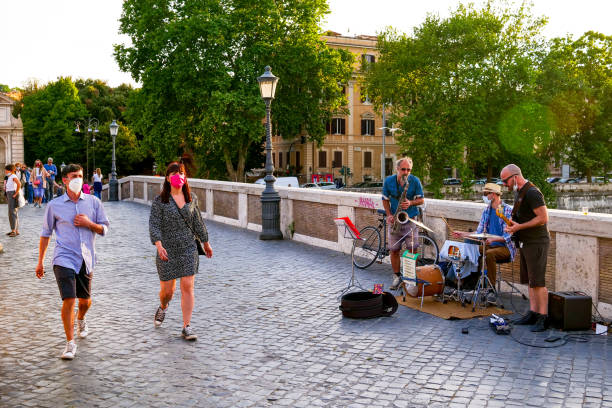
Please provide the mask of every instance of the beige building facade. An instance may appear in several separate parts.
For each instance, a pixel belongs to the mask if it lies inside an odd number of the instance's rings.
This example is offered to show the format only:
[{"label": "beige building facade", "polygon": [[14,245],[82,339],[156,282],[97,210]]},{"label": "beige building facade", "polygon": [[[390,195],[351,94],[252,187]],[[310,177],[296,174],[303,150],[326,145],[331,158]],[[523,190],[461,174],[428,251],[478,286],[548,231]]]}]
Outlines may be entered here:
[{"label": "beige building facade", "polygon": [[[284,139],[277,135],[272,138],[274,163],[276,168],[288,169],[290,166],[295,169],[301,183],[308,182],[320,176],[333,179],[344,179],[340,172],[343,167],[350,169],[352,176],[346,179],[346,184],[350,185],[364,181],[380,181],[382,176],[381,166],[383,162],[383,142],[385,154],[386,175],[392,174],[394,161],[398,156],[398,146],[390,132],[383,138],[383,132],[380,128],[384,126],[380,113],[375,112],[366,95],[362,94],[359,83],[361,62],[363,58],[374,63],[378,60],[377,37],[367,36],[345,37],[329,33],[321,38],[326,41],[329,47],[347,49],[357,57],[352,77],[345,89],[348,102],[348,115],[334,116],[328,127],[328,133],[323,144],[319,147],[313,142],[303,141],[299,134],[292,140]],[[387,127],[393,127],[388,122]]]},{"label": "beige building facade", "polygon": [[14,118],[11,112],[14,102],[10,97],[3,93],[0,93],[0,168],[4,169],[6,164],[24,161],[24,145],[23,126],[20,118]]}]

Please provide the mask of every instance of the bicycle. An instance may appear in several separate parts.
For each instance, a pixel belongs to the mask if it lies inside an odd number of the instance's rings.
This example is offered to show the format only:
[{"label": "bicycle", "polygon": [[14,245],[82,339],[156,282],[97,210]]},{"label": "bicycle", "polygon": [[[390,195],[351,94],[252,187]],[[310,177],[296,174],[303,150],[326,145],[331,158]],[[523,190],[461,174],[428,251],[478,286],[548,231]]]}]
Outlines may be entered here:
[{"label": "bicycle", "polygon": [[[372,265],[375,261],[382,263],[383,259],[389,255],[389,251],[387,245],[387,227],[386,214],[384,210],[376,210],[379,215],[378,226],[366,226],[359,231],[360,239],[353,242],[354,257],[353,262],[356,267],[361,269],[365,269]],[[428,233],[419,227],[418,242],[416,246],[419,253],[417,260],[417,266],[429,265],[437,263],[439,259],[439,249],[434,239],[427,234]],[[419,208],[419,214],[422,220],[422,212]]]}]

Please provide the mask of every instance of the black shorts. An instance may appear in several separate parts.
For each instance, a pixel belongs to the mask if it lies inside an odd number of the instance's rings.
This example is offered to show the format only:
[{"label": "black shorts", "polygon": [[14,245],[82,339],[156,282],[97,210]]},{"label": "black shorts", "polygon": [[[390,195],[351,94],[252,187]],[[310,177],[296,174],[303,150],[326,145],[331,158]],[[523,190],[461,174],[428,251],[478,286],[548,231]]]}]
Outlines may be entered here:
[{"label": "black shorts", "polygon": [[520,280],[521,284],[527,284],[528,282],[530,288],[541,287],[545,287],[545,277],[548,253],[550,242],[546,242],[544,243],[534,243],[524,244],[520,250]]},{"label": "black shorts", "polygon": [[76,298],[89,299],[91,291],[91,281],[93,277],[93,273],[87,274],[85,263],[83,262],[78,275],[73,269],[55,265],[53,267],[54,272],[62,300],[69,298]]}]

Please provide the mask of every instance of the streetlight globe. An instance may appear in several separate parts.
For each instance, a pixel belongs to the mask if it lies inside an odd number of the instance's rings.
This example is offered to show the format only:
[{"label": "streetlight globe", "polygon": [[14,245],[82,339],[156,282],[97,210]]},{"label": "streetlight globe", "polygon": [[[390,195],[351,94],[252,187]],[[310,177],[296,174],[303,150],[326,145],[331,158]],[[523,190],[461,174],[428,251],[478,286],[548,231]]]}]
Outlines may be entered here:
[{"label": "streetlight globe", "polygon": [[264,74],[257,78],[259,85],[261,97],[265,100],[270,100],[274,99],[278,77],[274,76],[271,72],[270,66],[266,66]]},{"label": "streetlight globe", "polygon": [[117,121],[113,119],[109,127],[110,127],[110,133],[112,137],[117,136],[119,125],[115,122]]}]

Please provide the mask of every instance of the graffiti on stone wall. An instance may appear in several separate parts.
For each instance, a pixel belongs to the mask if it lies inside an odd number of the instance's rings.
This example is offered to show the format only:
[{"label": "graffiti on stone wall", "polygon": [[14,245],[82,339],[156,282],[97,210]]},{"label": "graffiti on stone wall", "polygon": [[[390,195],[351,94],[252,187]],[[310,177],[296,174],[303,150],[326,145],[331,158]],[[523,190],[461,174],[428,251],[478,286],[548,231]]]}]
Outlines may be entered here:
[{"label": "graffiti on stone wall", "polygon": [[376,209],[380,207],[380,205],[377,205],[378,200],[375,201],[374,199],[367,197],[359,197],[358,201],[357,199],[356,201],[359,207],[374,209]]}]

